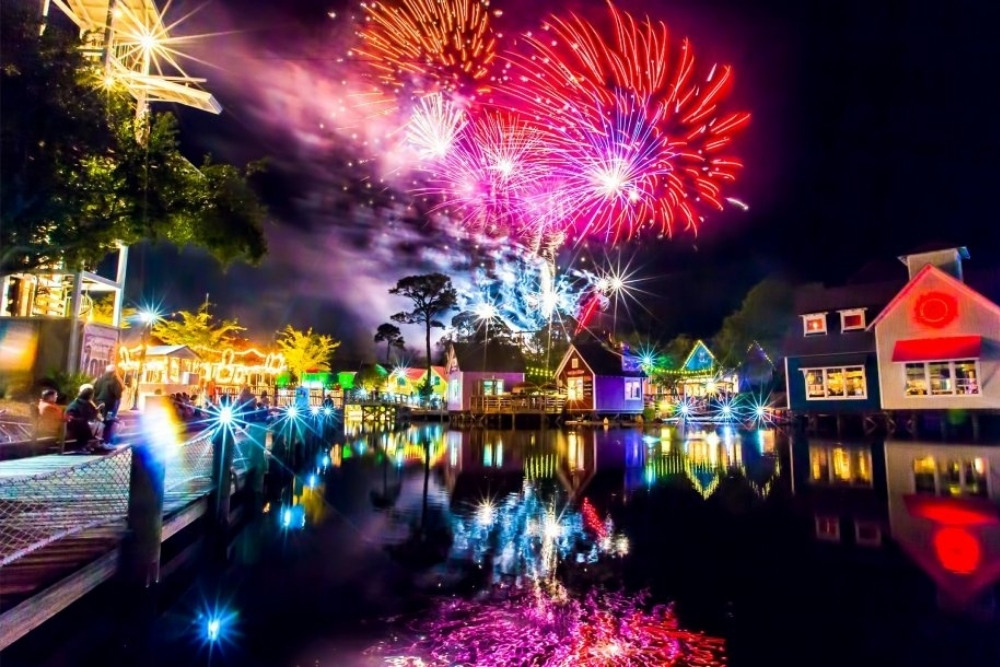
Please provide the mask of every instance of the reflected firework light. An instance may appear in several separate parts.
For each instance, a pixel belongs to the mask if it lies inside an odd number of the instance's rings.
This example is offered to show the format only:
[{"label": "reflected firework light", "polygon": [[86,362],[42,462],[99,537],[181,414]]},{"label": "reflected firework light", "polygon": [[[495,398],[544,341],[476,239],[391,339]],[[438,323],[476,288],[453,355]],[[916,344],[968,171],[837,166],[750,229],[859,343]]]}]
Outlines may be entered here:
[{"label": "reflected firework light", "polygon": [[671,607],[658,605],[645,612],[643,596],[634,599],[619,593],[593,592],[581,599],[570,598],[564,589],[559,588],[550,592],[539,590],[519,594],[502,602],[479,601],[456,598],[440,602],[430,616],[412,625],[411,631],[418,638],[408,645],[384,643],[369,651],[369,655],[380,655],[397,664],[450,664],[480,665],[487,667],[515,665],[553,665],[569,667],[596,667],[608,665],[655,665],[659,667],[720,667],[726,664],[724,640],[682,629]]}]

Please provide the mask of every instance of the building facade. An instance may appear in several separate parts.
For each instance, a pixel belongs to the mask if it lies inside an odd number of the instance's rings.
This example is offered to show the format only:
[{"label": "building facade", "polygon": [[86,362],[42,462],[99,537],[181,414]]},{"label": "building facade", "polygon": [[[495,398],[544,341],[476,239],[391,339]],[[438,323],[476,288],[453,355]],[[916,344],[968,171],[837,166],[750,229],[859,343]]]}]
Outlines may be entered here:
[{"label": "building facade", "polygon": [[525,361],[519,348],[499,343],[482,344],[472,343],[450,343],[448,349],[446,363],[448,387],[447,396],[447,409],[452,412],[471,412],[478,397],[489,396],[498,396],[509,394],[513,387],[525,382]]},{"label": "building facade", "polygon": [[879,387],[882,407],[888,411],[1000,409],[1000,306],[964,282],[960,262],[969,255],[963,247],[907,256],[901,259],[908,265],[910,280],[869,326],[875,337],[879,367]]},{"label": "building facade", "polygon": [[639,359],[621,351],[617,351],[602,343],[572,343],[555,371],[558,385],[566,394],[566,407],[568,411],[616,414],[641,414],[644,406],[644,388],[646,377],[640,368]]},{"label": "building facade", "polygon": [[902,285],[902,281],[888,281],[830,288],[819,285],[810,285],[796,291],[794,303],[795,313],[783,342],[786,392],[789,410],[799,413],[858,413],[878,411],[881,406],[878,379],[879,368],[874,333],[868,329],[869,321],[888,304]]}]

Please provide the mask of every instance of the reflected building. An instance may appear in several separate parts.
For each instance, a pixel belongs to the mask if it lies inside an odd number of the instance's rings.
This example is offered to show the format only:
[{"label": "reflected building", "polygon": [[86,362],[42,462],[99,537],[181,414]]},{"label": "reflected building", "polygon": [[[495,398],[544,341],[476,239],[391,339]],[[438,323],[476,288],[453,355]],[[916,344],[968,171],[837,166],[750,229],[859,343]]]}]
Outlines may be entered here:
[{"label": "reflected building", "polygon": [[885,466],[881,448],[875,445],[816,439],[807,441],[795,438],[790,449],[792,468],[792,490],[799,504],[810,516],[815,536],[818,540],[864,547],[881,547],[889,528],[885,496]]},{"label": "reflected building", "polygon": [[944,603],[961,606],[969,605],[1000,580],[1000,448],[921,442],[890,441],[885,444],[889,517],[893,535],[905,553],[917,563],[936,583]]}]

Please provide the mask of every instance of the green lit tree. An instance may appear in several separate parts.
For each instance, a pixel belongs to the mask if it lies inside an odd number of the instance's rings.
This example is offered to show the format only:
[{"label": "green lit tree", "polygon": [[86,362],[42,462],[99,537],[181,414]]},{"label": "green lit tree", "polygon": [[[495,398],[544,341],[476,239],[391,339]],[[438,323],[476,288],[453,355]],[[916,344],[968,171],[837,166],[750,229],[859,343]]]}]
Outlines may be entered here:
[{"label": "green lit tree", "polygon": [[40,35],[40,13],[22,3],[3,3],[0,12],[0,164],[0,266],[8,271],[62,265],[69,269],[92,268],[120,244],[132,244],[145,240],[166,241],[182,246],[191,244],[205,248],[223,263],[260,260],[267,250],[262,226],[267,213],[247,181],[258,166],[243,169],[207,160],[197,168],[180,153],[177,122],[170,113],[153,113],[136,118],[133,102],[124,90],[101,88],[95,66],[81,55],[79,34],[53,23]]},{"label": "green lit tree", "polygon": [[288,369],[300,382],[304,373],[312,371],[330,371],[329,361],[341,342],[334,340],[331,336],[314,333],[311,328],[304,331],[295,329],[290,324],[278,333],[276,343],[283,356]]}]

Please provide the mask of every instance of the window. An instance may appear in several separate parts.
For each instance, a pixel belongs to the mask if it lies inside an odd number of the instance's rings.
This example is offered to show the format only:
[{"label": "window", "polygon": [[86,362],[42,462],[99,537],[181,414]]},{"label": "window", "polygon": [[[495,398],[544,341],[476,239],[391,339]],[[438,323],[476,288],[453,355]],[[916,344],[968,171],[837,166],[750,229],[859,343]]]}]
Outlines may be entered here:
[{"label": "window", "polygon": [[583,400],[583,390],[584,382],[583,378],[569,378],[567,382],[567,401],[579,401]]},{"label": "window", "polygon": [[460,391],[460,385],[458,379],[451,379],[450,382],[450,397],[454,400],[458,400]]},{"label": "window", "polygon": [[440,376],[434,375],[433,374],[431,384],[432,386],[436,386],[440,385],[441,380]]},{"label": "window", "polygon": [[811,446],[809,450],[810,460],[810,477],[813,482],[843,485],[872,486],[873,482],[871,453],[868,449],[856,448]]},{"label": "window", "polygon": [[504,390],[504,379],[493,379],[491,380],[483,380],[482,385],[483,390],[481,394],[488,396],[498,396],[503,394]]},{"label": "window", "polygon": [[935,474],[936,472],[935,459],[929,456],[913,460],[914,491],[919,494],[928,494],[932,495],[936,493],[936,483]]},{"label": "window", "polygon": [[912,362],[904,364],[905,395],[909,397],[936,396],[971,396],[980,394],[978,364],[977,360],[958,360],[954,361]]},{"label": "window", "polygon": [[856,330],[863,330],[866,326],[864,309],[852,309],[839,311],[841,319],[841,332]]},{"label": "window", "polygon": [[881,532],[879,524],[873,521],[863,521],[859,520],[855,522],[855,539],[857,544],[863,546],[881,546]]},{"label": "window", "polygon": [[836,542],[840,542],[840,521],[838,516],[823,516],[817,515],[815,518],[816,537],[822,540]]},{"label": "window", "polygon": [[867,395],[865,375],[865,369],[861,366],[852,366],[848,367],[803,369],[805,379],[806,399],[812,400],[832,398],[837,399],[864,399]]},{"label": "window", "polygon": [[575,370],[579,368],[579,360],[577,357],[573,357],[572,359],[571,357],[571,369]]},{"label": "window", "polygon": [[640,380],[625,380],[625,400],[642,400],[642,385]]},{"label": "window", "polygon": [[407,381],[406,377],[402,376],[398,376],[397,379],[397,386],[400,387],[405,387],[407,382]]},{"label": "window", "polygon": [[827,330],[826,313],[816,313],[803,315],[804,336],[827,334]]}]

